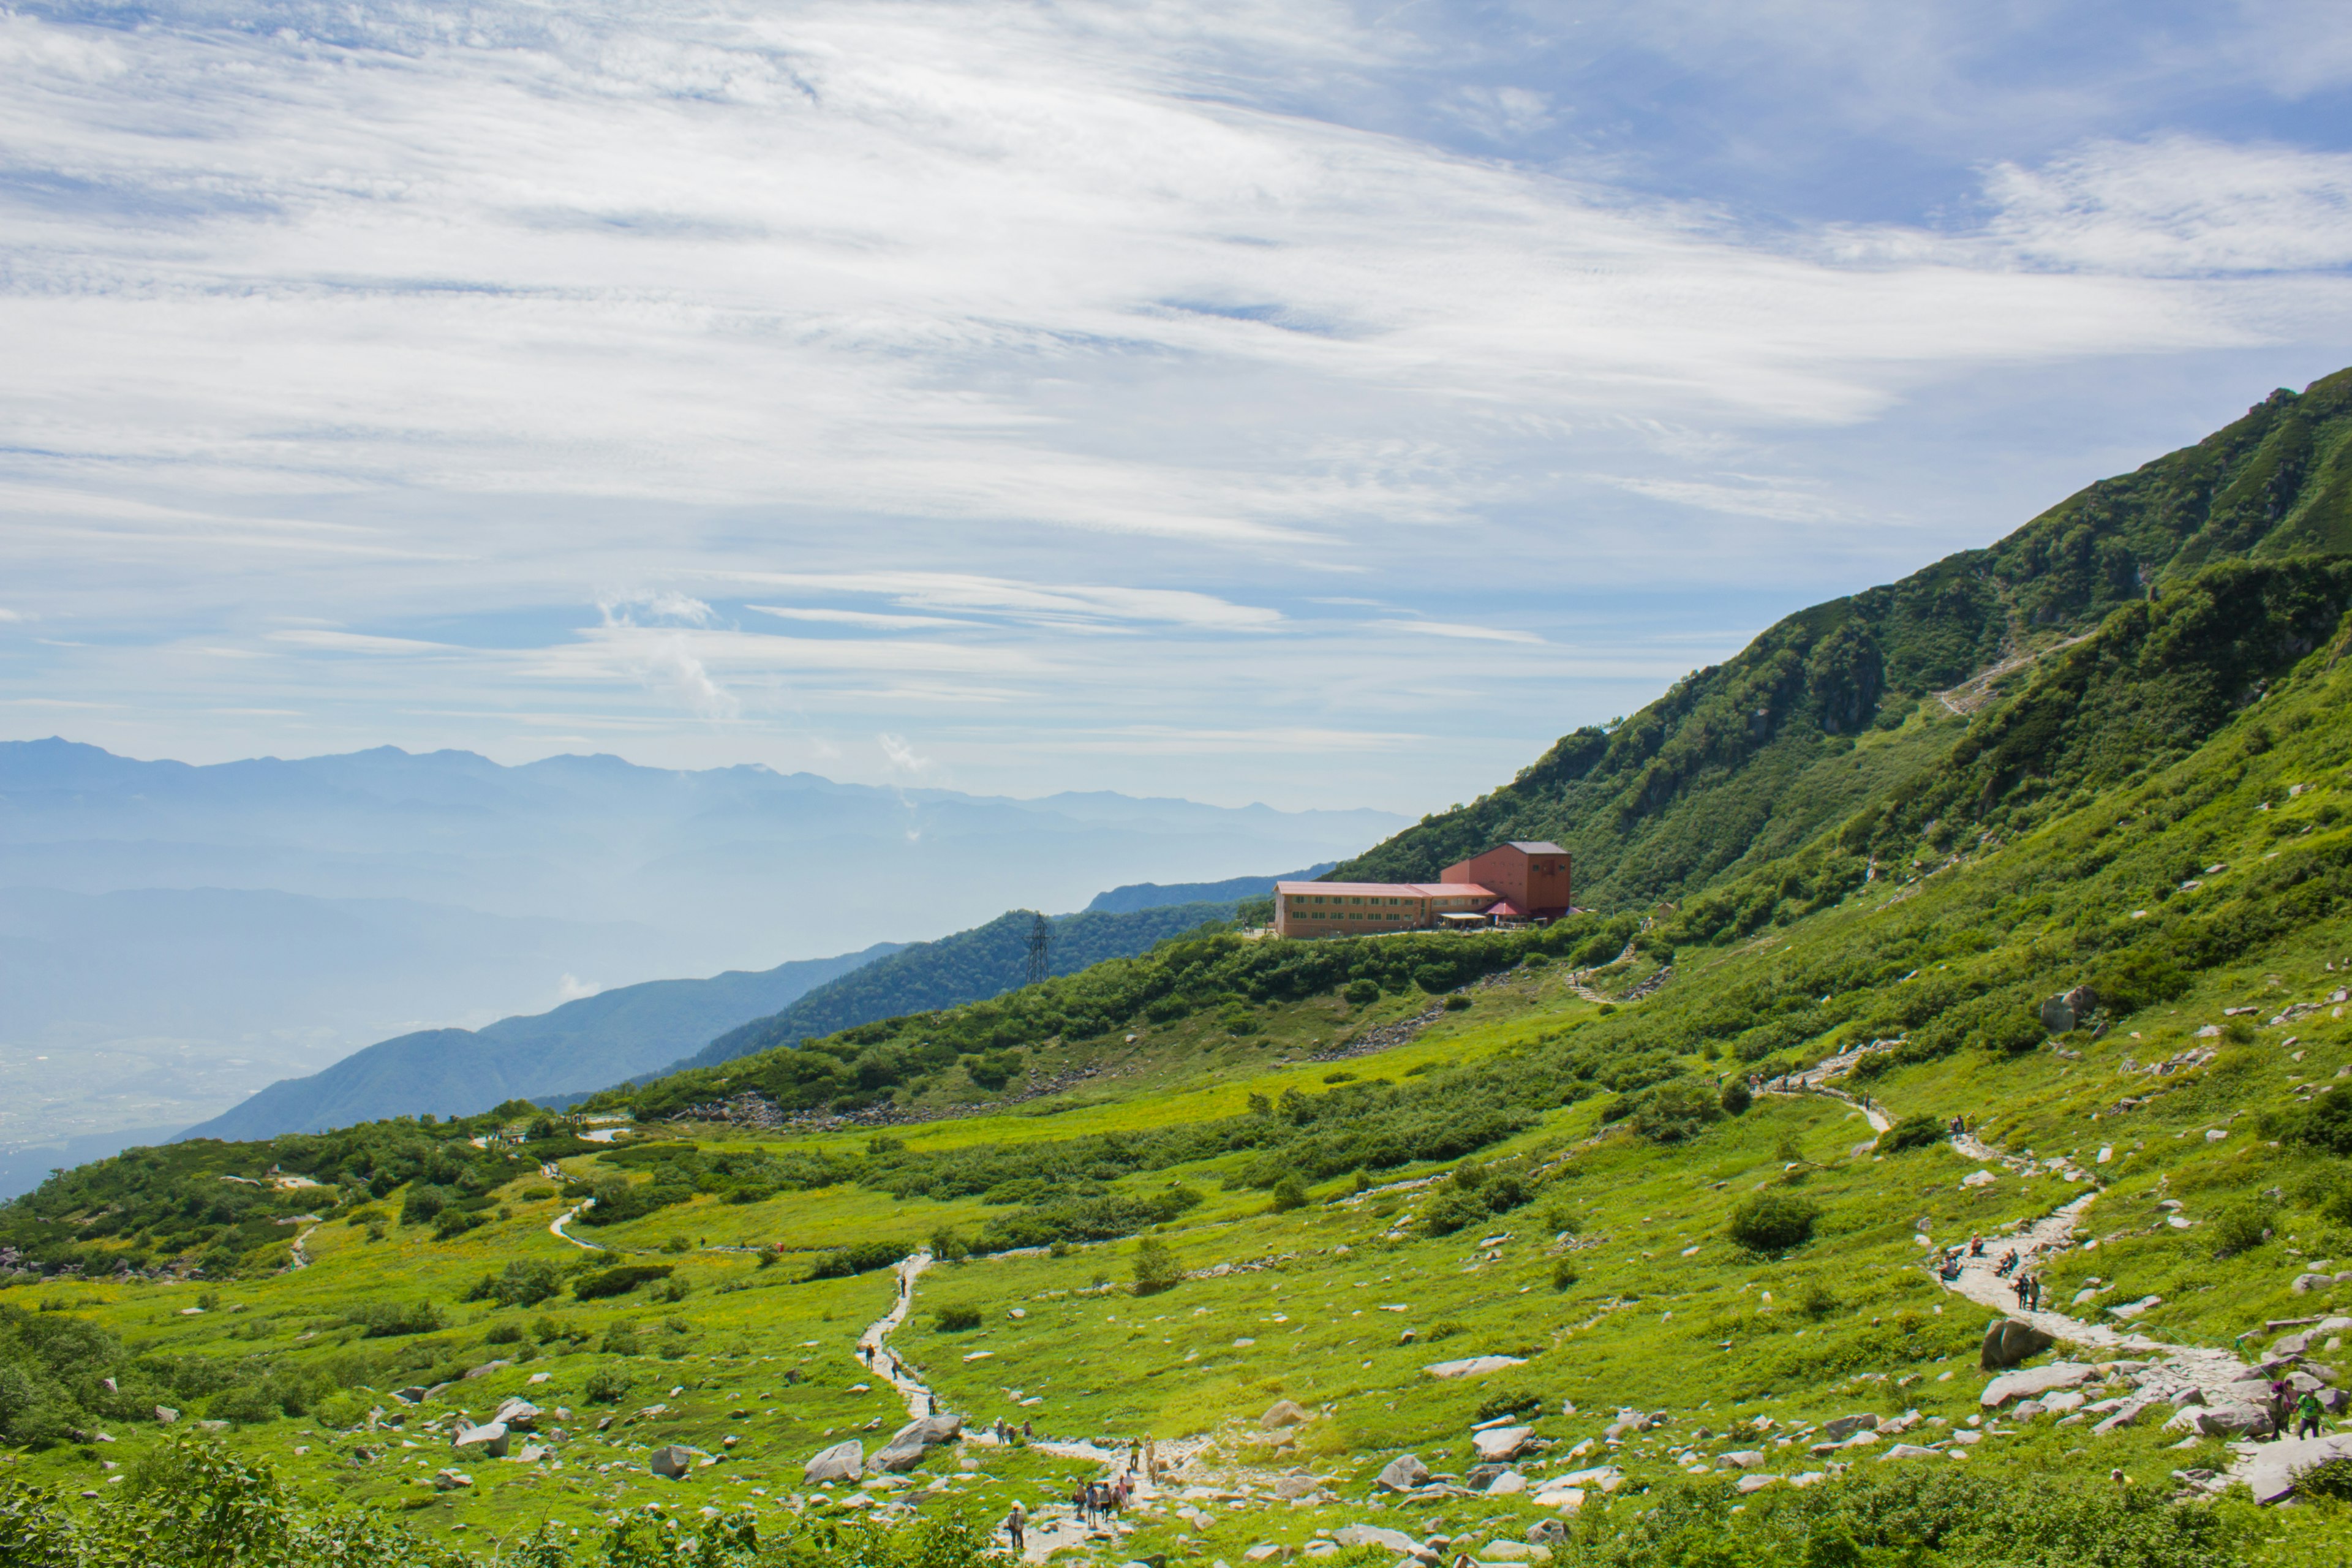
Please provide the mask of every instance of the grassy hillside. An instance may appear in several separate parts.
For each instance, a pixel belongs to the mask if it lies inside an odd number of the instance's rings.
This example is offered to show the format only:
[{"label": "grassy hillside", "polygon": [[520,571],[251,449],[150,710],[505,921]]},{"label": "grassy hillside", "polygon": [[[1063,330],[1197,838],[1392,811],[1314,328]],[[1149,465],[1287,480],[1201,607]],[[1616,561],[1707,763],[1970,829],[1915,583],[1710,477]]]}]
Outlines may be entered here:
[{"label": "grassy hillside", "polygon": [[[947,1521],[993,1521],[1018,1500],[1077,1561],[1244,1562],[1376,1524],[1502,1562],[1551,1521],[1553,1563],[2302,1563],[2343,1554],[2352,1511],[2319,1473],[2288,1509],[2262,1509],[2237,1485],[2268,1448],[2182,1429],[2157,1391],[2262,1356],[2327,1384],[2352,1296],[2352,574],[2340,561],[2292,558],[2209,565],[2030,671],[1986,710],[1850,736],[1837,764],[1869,776],[1878,751],[1935,752],[1937,766],[1895,769],[1811,842],[1654,920],[1583,918],[1542,932],[1285,943],[1207,934],[1025,989],[627,1090],[635,1137],[607,1147],[524,1114],[136,1153],[61,1176],[0,1214],[0,1238],[32,1264],[0,1293],[0,1420],[22,1452],[2,1501],[27,1539],[172,1525],[151,1500],[289,1492],[290,1517],[410,1535],[366,1562],[421,1561],[546,1529],[541,1563],[641,1563],[690,1537],[697,1562],[970,1561],[980,1545]],[[1999,1251],[2037,1226],[2057,1357],[2092,1363],[2083,1418],[1984,1407],[1976,1347],[1995,1313],[1921,1265],[1975,1233]],[[905,1486],[811,1488],[801,1462],[848,1436],[878,1445],[907,1407],[851,1348],[894,1301],[889,1259],[932,1253],[893,1345],[950,1411],[1033,1423],[1039,1443],[936,1449]],[[1149,1436],[1184,1468],[1106,1538],[1055,1522],[1108,1441]],[[890,1128],[781,1131],[665,1117],[715,1090],[756,1088],[815,1106],[959,1113]],[[1380,1489],[1374,1475],[1406,1452],[1459,1482],[1473,1477],[1473,1424],[1515,1413],[1531,1428],[1518,1489]],[[519,1394],[549,1410],[530,1459],[458,1458],[449,1425]],[[1832,1418],[1916,1415],[1899,1440],[1819,1449]],[[1850,1060],[1827,1092],[1745,1093],[1748,1078]],[[2048,1035],[2039,1004],[2087,984],[2075,1027]],[[717,1460],[667,1481],[646,1467],[670,1442]],[[176,1458],[175,1436],[202,1415],[226,1458]],[[205,1279],[114,1272],[175,1258]],[[1473,1355],[1507,1358],[1484,1374],[1431,1375]],[[1972,1118],[1981,1146],[1942,1136],[1953,1116]],[[324,1185],[267,1188],[272,1165]],[[413,1406],[389,1391],[447,1384]],[[1307,1419],[1262,1425],[1280,1399]]]},{"label": "grassy hillside", "polygon": [[900,949],[901,943],[878,943],[856,953],[787,963],[761,972],[730,972],[705,979],[657,981],[614,988],[534,1016],[503,1018],[478,1030],[442,1029],[415,1032],[369,1046],[315,1075],[278,1082],[221,1116],[187,1130],[184,1137],[252,1141],[294,1131],[314,1131],[401,1115],[477,1113],[513,1098],[543,1098],[594,1089],[659,1068],[746,1019],[765,1016],[811,990]]},{"label": "grassy hillside", "polygon": [[[1983,688],[1952,690],[2005,662],[2026,660],[2095,626],[2118,607],[2225,559],[2270,560],[2352,551],[2352,370],[2292,393],[2281,390],[2209,439],[2076,493],[1990,548],[1953,555],[1895,584],[1810,608],[1778,623],[1727,664],[1696,671],[1614,731],[1578,730],[1507,784],[1465,807],[1431,816],[1333,872],[1338,879],[1421,879],[1507,838],[1552,838],[1574,854],[1579,903],[1612,910],[1683,898],[1798,848],[1892,784],[1932,770],[1948,741],[1936,722],[1982,700]],[[1852,766],[1855,738],[1894,732],[1916,742],[1864,747]]]},{"label": "grassy hillside", "polygon": [[[729,1031],[675,1064],[674,1070],[704,1068],[886,1018],[982,1000],[1019,987],[1024,980],[1035,911],[1013,910],[979,927],[932,942],[918,943],[812,992],[786,1008]],[[1108,960],[1140,952],[1165,938],[1234,914],[1233,900],[1170,904],[1112,913],[1091,911],[1049,918],[1048,973],[1066,976]]]}]

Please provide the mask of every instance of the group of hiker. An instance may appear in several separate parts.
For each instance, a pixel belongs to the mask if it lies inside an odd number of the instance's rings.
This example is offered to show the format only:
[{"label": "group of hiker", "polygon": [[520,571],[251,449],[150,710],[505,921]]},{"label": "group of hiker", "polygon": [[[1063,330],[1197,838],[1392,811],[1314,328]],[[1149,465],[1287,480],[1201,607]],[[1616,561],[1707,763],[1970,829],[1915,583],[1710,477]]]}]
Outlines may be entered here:
[{"label": "group of hiker", "polygon": [[1001,1445],[1011,1446],[1017,1440],[1024,1443],[1034,1439],[1034,1425],[1025,1421],[1017,1426],[1002,1417],[992,1423],[990,1430],[995,1441]]},{"label": "group of hiker", "polygon": [[[1155,1442],[1148,1436],[1127,1449],[1116,1472],[1109,1479],[1088,1481],[1068,1499],[1075,1517],[1088,1531],[1106,1529],[1122,1513],[1140,1485],[1159,1480],[1159,1463]],[[1001,1526],[1011,1550],[1017,1554],[1025,1552],[1026,1514],[1023,1505],[1016,1500]],[[1000,1442],[1012,1442],[1016,1436],[1024,1441],[1034,1436],[1027,1422],[1016,1428],[1000,1418],[991,1427]]]}]

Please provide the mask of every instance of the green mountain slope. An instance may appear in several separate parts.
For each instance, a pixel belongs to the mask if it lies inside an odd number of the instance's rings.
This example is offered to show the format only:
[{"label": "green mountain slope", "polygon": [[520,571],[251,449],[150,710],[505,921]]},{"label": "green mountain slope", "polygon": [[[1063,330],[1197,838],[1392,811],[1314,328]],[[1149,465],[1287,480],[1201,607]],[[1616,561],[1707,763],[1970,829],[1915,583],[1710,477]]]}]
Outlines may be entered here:
[{"label": "green mountain slope", "polygon": [[[1303,1550],[1355,1526],[1518,1543],[1555,1524],[1554,1564],[2291,1563],[2339,1553],[2352,1521],[2318,1476],[2288,1510],[2263,1511],[2248,1489],[2287,1448],[2200,1434],[2199,1422],[2242,1418],[2258,1359],[2328,1389],[2336,1371],[2307,1326],[2352,1307],[2333,1261],[2352,1258],[2352,561],[2295,558],[2213,564],[2039,666],[1948,741],[1943,763],[1890,784],[1807,845],[1654,919],[1579,917],[1541,931],[1281,942],[1206,932],[1017,991],[616,1092],[641,1123],[634,1144],[585,1144],[519,1105],[474,1119],[134,1152],[60,1175],[0,1214],[0,1257],[26,1267],[0,1289],[1,1435],[23,1449],[0,1502],[27,1542],[137,1527],[151,1542],[226,1495],[248,1512],[348,1510],[344,1545],[289,1535],[256,1563],[391,1564],[552,1523],[539,1564],[652,1562],[610,1520],[704,1519],[695,1560],[751,1568],[869,1514],[904,1558],[964,1568],[984,1538],[939,1533],[958,1505],[983,1525],[1023,1501],[1037,1540],[1063,1542],[1059,1499],[1100,1472],[1076,1437],[1149,1434],[1178,1474],[1128,1512],[1118,1561]],[[905,1407],[853,1354],[900,1291],[881,1263],[933,1248],[891,1347],[950,1411],[1029,1423],[1054,1444],[939,1449],[903,1490],[808,1487],[802,1464],[848,1433],[877,1445]],[[720,1082],[824,1058],[840,1092],[966,1114],[893,1129],[795,1134],[662,1117]],[[2028,1360],[2086,1408],[1992,1405],[1977,1347],[2007,1302],[1991,1260],[2033,1242],[2053,1347]],[[925,1043],[1023,1052],[1030,1074],[1097,1068],[1065,1092],[997,1108],[911,1080],[859,1085],[858,1062]],[[514,1395],[558,1410],[505,1462],[449,1449],[450,1434]],[[1405,1453],[1467,1482],[1516,1474],[1518,1490],[1383,1490],[1373,1478]],[[178,1459],[156,1405],[224,1423],[219,1459]],[[1516,1413],[1537,1449],[1474,1471],[1473,1425]],[[1921,1263],[1975,1234],[1992,1245],[1971,1276],[1948,1286]],[[1827,1062],[1849,1065],[1826,1089],[1747,1094],[1747,1081]],[[666,1444],[725,1459],[669,1481],[646,1468]],[[2071,1028],[2045,1031],[2042,1001],[2087,984]],[[141,1467],[142,1489],[103,1496],[102,1459]],[[168,1261],[205,1270],[195,1289],[141,1274]],[[1286,1398],[1308,1419],[1269,1428],[1258,1416]],[[1857,1416],[1886,1424],[1873,1445],[1845,1444]],[[569,1242],[550,1223],[595,1196]],[[262,1465],[308,1495],[274,1500]]]},{"label": "green mountain slope", "polygon": [[[37,1562],[89,1559],[88,1540],[174,1541],[177,1517],[325,1518],[247,1561],[375,1568],[550,1527],[527,1559],[542,1568],[858,1561],[977,1568],[990,1523],[1022,1503],[1034,1551],[1080,1563],[1435,1556],[1585,1565],[2267,1565],[2333,1561],[2352,1539],[2352,1402],[2339,1387],[2352,1264],[2352,556],[2266,542],[2312,519],[2336,447],[2294,443],[2275,403],[2267,432],[2213,471],[2289,504],[2250,547],[2216,499],[2177,519],[2178,563],[2151,600],[2125,596],[1983,698],[1818,746],[1765,809],[1815,825],[1662,911],[1577,916],[1540,931],[1278,942],[1206,930],[982,1000],[896,1016],[614,1090],[591,1103],[636,1122],[619,1145],[584,1142],[527,1107],[259,1142],[176,1144],[60,1173],[0,1215],[0,1436],[19,1448],[0,1506]],[[879,1338],[942,1410],[1034,1426],[1037,1445],[966,1442],[917,1457],[908,1486],[810,1486],[803,1463],[846,1438],[878,1446],[908,1406],[856,1348]],[[1120,1442],[1148,1436],[1174,1472],[1103,1534],[1068,1521],[1066,1500]],[[2044,1291],[2026,1361],[2044,1396],[2007,1398],[1979,1348],[2017,1301],[1995,1261],[2013,1248]],[[897,1117],[892,1128],[763,1129],[679,1114],[719,1093]],[[554,1413],[505,1461],[450,1449],[453,1434],[515,1394]],[[2321,1405],[2318,1439],[2260,1444],[2272,1375]],[[220,1458],[178,1458],[156,1405],[223,1423]],[[1376,1478],[1410,1454],[1444,1483],[1386,1488]],[[683,1479],[650,1468],[667,1444],[688,1450]],[[108,1459],[143,1478],[108,1497]]]},{"label": "green mountain slope", "polygon": [[[2352,551],[2352,370],[2316,382],[2300,395],[2281,390],[2214,437],[2075,494],[1990,548],[1956,554],[1895,584],[1810,608],[1778,623],[1727,664],[1697,671],[1612,732],[1586,728],[1565,737],[1513,781],[1465,807],[1429,817],[1331,873],[1338,879],[1420,879],[1506,838],[1551,838],[1575,855],[1579,903],[1607,910],[1683,897],[1799,847],[1892,782],[1931,767],[1950,742],[1934,723],[1893,747],[1866,742],[1916,711],[1934,721],[1954,716],[1933,694],[2087,630],[2117,607],[2219,560]],[[1980,693],[1955,697],[1964,709]]]},{"label": "green mountain slope", "polygon": [[[898,1016],[920,1013],[988,998],[1020,986],[1025,977],[1030,939],[1037,916],[1034,911],[1013,910],[981,927],[903,950],[807,994],[780,1012],[730,1030],[667,1070],[703,1068]],[[1169,904],[1110,913],[1091,911],[1049,918],[1048,973],[1063,975],[1146,950],[1165,938],[1234,914],[1233,901]]]}]

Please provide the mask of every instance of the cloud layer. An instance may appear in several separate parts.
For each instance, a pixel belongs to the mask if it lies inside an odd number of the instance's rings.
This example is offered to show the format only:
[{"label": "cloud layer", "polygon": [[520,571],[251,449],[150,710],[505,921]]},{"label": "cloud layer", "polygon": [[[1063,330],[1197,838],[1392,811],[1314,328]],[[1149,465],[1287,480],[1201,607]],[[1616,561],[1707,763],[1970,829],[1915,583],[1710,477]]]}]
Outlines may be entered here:
[{"label": "cloud layer", "polygon": [[[1958,16],[1923,10],[1892,48],[1850,7],[1669,5],[1585,14],[1578,35],[1438,11],[1412,29],[1338,5],[180,5],[130,27],[71,5],[0,17],[0,389],[10,701],[119,704],[131,750],[188,749],[184,715],[208,705],[248,712],[205,743],[300,749],[380,737],[525,750],[622,734],[636,755],[909,764],[1053,787],[1052,753],[1227,752],[1184,788],[1424,806],[1444,769],[1390,765],[1392,736],[1448,737],[1463,780],[1677,673],[1679,638],[1753,626],[1768,583],[1809,597],[1829,563],[1916,559],[2015,523],[1958,505],[1888,515],[1892,471],[1856,472],[1849,437],[1970,378],[2352,342],[2352,154],[2275,131],[2231,136],[2206,103],[2165,122],[2121,123],[2122,83],[2176,80],[2158,28],[2034,100],[2035,146],[2002,144],[1904,211],[1861,220],[1756,208],[1660,175],[1665,143],[1610,142],[1599,62],[1681,61],[1703,76],[1769,22],[1786,52],[1780,136],[1840,78],[1849,125],[1920,143],[2022,115],[2026,93],[1943,38]],[[2294,72],[2231,65],[2227,90],[2256,109],[2326,99],[2352,70],[2342,24],[2315,10]],[[1607,597],[1671,579],[1683,601],[1629,631]],[[1323,758],[1359,734],[1364,775],[1336,779]],[[1544,79],[1500,79],[1516,49]]]}]

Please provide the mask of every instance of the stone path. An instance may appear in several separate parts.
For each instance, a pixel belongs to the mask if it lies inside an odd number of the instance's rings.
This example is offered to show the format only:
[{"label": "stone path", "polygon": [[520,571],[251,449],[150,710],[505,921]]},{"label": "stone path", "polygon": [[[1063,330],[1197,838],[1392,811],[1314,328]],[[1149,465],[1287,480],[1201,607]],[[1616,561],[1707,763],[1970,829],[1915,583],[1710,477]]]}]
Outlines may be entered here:
[{"label": "stone path", "polygon": [[913,1305],[915,1279],[935,1261],[929,1251],[919,1249],[891,1268],[898,1289],[891,1310],[864,1331],[853,1353],[868,1371],[887,1380],[907,1401],[909,1419],[919,1420],[936,1413],[936,1399],[927,1384],[887,1346],[887,1336],[904,1322]]},{"label": "stone path", "polygon": [[589,1198],[557,1216],[548,1226],[549,1232],[562,1240],[583,1249],[601,1251],[608,1250],[596,1244],[587,1243],[571,1236],[564,1227],[579,1215],[593,1205],[595,1200]]},{"label": "stone path", "polygon": [[[2144,1390],[2197,1388],[2209,1404],[2238,1403],[2247,1366],[2229,1351],[2171,1344],[2141,1332],[2047,1310],[2026,1311],[2019,1307],[2011,1281],[1997,1272],[2000,1258],[2012,1249],[2020,1254],[2019,1270],[2031,1270],[2042,1256],[2072,1249],[2079,1219],[2102,1193],[2096,1186],[2043,1216],[2002,1236],[1987,1237],[1982,1257],[1965,1258],[1957,1279],[1939,1282],[1955,1294],[2030,1325],[2063,1343],[2155,1361],[2161,1376],[2139,1383]],[[2275,1501],[2290,1493],[2293,1474],[2305,1466],[2335,1457],[2352,1457],[2352,1436],[2334,1436],[2305,1441],[2231,1442],[2231,1479],[2246,1482],[2263,1502]],[[1965,1132],[1948,1141],[1961,1156],[2023,1174],[2038,1163],[1995,1149]],[[1816,1093],[1854,1103],[1851,1096],[1825,1086],[1821,1079],[1840,1070],[1834,1058],[1804,1073],[1772,1081],[1766,1091]],[[1888,1121],[1864,1106],[1874,1127],[1884,1130]],[[2051,1162],[2049,1169],[2073,1171],[2064,1162]],[[1862,1053],[1848,1053],[1846,1066]]]},{"label": "stone path", "polygon": [[311,1261],[305,1247],[306,1239],[320,1227],[320,1223],[313,1223],[298,1234],[291,1245],[291,1268],[299,1269],[309,1267]]}]

